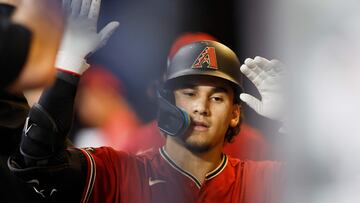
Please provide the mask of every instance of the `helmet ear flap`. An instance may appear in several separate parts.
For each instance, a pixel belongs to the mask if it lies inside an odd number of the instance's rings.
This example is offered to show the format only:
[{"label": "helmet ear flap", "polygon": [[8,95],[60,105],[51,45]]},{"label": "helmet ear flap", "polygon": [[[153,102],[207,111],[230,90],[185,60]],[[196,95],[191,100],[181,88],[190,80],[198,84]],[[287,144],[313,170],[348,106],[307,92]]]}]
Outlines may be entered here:
[{"label": "helmet ear flap", "polygon": [[169,89],[167,88],[160,88],[162,89],[158,89],[158,98],[159,96],[165,99],[172,104],[175,105],[175,100],[173,92]]},{"label": "helmet ear flap", "polygon": [[171,90],[165,89],[157,90],[158,104],[157,123],[160,130],[167,135],[174,136],[181,136],[185,134],[190,125],[191,121],[190,116],[183,110],[179,108],[174,105],[174,96]]}]

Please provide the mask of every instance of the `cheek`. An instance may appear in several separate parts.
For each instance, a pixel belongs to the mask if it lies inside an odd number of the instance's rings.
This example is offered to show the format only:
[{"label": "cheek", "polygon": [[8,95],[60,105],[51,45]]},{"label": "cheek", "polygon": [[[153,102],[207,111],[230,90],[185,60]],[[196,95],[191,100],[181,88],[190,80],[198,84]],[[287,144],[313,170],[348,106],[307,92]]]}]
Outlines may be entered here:
[{"label": "cheek", "polygon": [[226,131],[229,125],[232,118],[232,111],[230,107],[226,106],[225,107],[213,108],[212,115],[213,113],[213,118],[217,121],[213,121],[218,124],[218,128],[221,129],[225,129],[225,131]]},{"label": "cheek", "polygon": [[188,112],[189,114],[191,107],[191,102],[188,101],[182,97],[178,96],[175,93],[175,105],[180,108]]}]

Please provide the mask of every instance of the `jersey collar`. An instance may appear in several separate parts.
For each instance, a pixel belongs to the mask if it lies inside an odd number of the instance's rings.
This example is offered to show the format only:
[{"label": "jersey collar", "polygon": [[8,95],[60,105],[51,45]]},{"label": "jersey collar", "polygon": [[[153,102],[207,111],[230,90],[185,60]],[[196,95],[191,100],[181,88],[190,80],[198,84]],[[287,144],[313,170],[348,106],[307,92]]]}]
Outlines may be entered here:
[{"label": "jersey collar", "polygon": [[[183,169],[174,162],[171,158],[166,151],[164,146],[159,149],[160,154],[165,161],[176,170],[193,181],[199,189],[201,186],[201,182],[194,176],[189,172]],[[228,157],[224,154],[222,154],[222,159],[219,165],[213,170],[207,173],[205,177],[205,180],[209,180],[215,177],[221,173],[225,168],[227,164],[228,160]]]},{"label": "jersey collar", "polygon": [[225,168],[227,164],[228,160],[228,159],[227,155],[223,154],[222,155],[222,159],[219,165],[213,170],[207,173],[205,177],[205,180],[209,180],[215,177],[221,173]]}]

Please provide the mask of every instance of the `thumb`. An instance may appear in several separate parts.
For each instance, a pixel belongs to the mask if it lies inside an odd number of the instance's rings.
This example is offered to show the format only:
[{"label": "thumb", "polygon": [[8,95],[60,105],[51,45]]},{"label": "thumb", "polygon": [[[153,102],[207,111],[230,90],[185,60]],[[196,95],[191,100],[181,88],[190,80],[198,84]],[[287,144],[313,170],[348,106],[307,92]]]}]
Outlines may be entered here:
[{"label": "thumb", "polygon": [[97,47],[100,48],[106,44],[108,40],[118,27],[119,26],[119,22],[115,21],[113,21],[109,23],[100,31],[99,35],[100,37],[100,41],[101,41],[99,46]]},{"label": "thumb", "polygon": [[245,93],[241,93],[240,95],[240,99],[247,104],[258,113],[261,114],[262,108],[261,102],[256,98],[251,95]]}]

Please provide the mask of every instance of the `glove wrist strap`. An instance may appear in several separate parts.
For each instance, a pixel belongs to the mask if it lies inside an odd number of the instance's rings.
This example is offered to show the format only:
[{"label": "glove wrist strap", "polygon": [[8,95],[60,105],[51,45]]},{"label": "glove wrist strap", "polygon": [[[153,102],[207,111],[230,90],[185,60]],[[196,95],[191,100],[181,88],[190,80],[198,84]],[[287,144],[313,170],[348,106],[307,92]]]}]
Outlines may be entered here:
[{"label": "glove wrist strap", "polygon": [[74,73],[80,75],[81,75],[89,68],[89,64],[86,61],[86,60],[80,57],[73,56],[70,54],[63,51],[59,51],[56,58],[55,67],[66,72]]}]

